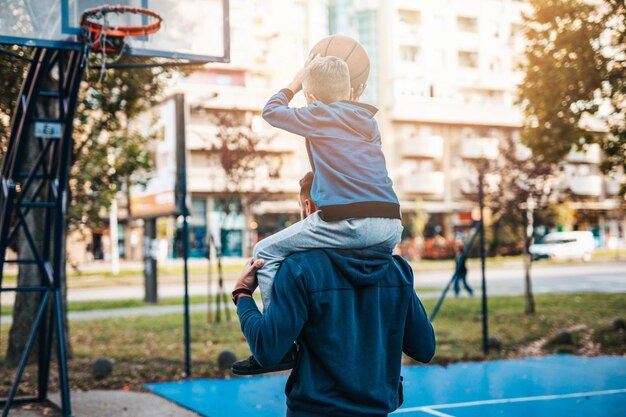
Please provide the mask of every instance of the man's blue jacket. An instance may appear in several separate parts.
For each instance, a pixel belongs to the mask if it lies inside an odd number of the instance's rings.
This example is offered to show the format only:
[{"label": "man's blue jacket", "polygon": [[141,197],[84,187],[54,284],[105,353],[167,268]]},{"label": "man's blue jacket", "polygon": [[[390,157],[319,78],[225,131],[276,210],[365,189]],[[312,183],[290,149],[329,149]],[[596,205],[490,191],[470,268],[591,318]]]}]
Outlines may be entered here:
[{"label": "man's blue jacket", "polygon": [[298,358],[286,386],[288,416],[298,417],[343,416],[386,416],[402,403],[401,370],[402,351],[419,362],[427,363],[433,357],[435,349],[434,333],[425,311],[414,290],[412,270],[406,261],[381,249],[370,248],[357,250],[316,250],[293,254],[283,262],[275,278],[269,307],[262,315],[251,297],[239,297],[237,308],[242,330],[255,357],[261,365],[268,366],[279,362],[296,339],[299,346]]}]

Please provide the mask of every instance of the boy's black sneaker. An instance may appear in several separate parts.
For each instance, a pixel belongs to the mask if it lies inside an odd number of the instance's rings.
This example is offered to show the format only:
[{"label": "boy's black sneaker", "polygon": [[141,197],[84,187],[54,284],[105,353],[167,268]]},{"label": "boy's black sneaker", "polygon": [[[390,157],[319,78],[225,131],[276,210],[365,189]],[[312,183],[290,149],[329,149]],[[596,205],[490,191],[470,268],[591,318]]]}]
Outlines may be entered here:
[{"label": "boy's black sneaker", "polygon": [[231,369],[233,374],[238,375],[255,375],[272,372],[277,372],[292,369],[295,363],[297,351],[297,346],[294,344],[280,362],[272,366],[265,368],[262,367],[252,355],[248,358],[244,360],[238,361],[233,364]]}]

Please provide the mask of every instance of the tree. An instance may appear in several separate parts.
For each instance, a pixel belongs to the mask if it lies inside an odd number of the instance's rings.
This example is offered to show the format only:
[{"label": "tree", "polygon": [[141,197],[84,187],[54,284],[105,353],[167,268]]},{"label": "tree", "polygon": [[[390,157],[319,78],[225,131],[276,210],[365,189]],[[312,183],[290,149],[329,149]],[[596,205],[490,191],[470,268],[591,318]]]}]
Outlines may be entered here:
[{"label": "tree", "polygon": [[525,314],[535,314],[534,298],[532,293],[531,270],[532,260],[529,253],[529,248],[533,241],[534,232],[533,209],[545,207],[549,203],[552,195],[552,183],[555,164],[544,161],[537,161],[520,151],[520,145],[511,137],[507,137],[500,145],[500,158],[494,162],[493,172],[497,172],[499,176],[496,189],[492,192],[488,199],[493,218],[492,229],[497,236],[499,230],[511,230],[518,235],[523,243],[523,254],[525,274]]},{"label": "tree", "polygon": [[[606,78],[603,82],[603,96],[608,98],[612,112],[606,119],[609,133],[597,138],[598,142],[603,150],[605,158],[600,167],[605,174],[616,173],[626,174],[626,3],[622,0],[606,0],[608,7],[605,18],[607,28],[606,37],[609,41],[603,52],[608,58]],[[626,198],[626,181],[623,181],[621,188],[621,195]]]},{"label": "tree", "polygon": [[[254,131],[252,124],[252,117],[251,113],[231,112],[216,112],[209,120],[218,127],[216,135],[207,141],[207,150],[213,153],[217,158],[217,165],[215,169],[223,171],[220,174],[224,181],[219,200],[221,214],[219,234],[224,229],[230,215],[244,215],[244,242],[251,241],[250,234],[250,224],[252,220],[252,207],[267,190],[259,189],[258,179],[265,180],[261,173],[266,169],[269,178],[279,178],[282,161],[280,157],[267,152],[261,152],[259,145],[264,142],[270,140],[270,136],[265,136]],[[216,321],[220,321],[220,301],[224,291],[221,267],[222,241],[215,245],[218,259],[218,301],[216,313]],[[250,248],[245,248],[245,256],[250,256]]]},{"label": "tree", "polygon": [[[137,131],[128,130],[129,122],[144,111],[159,98],[167,80],[178,70],[173,67],[145,68],[117,70],[108,69],[104,77],[99,77],[99,69],[89,71],[81,86],[74,128],[68,201],[70,207],[67,220],[69,228],[75,228],[82,224],[88,227],[98,226],[102,221],[100,213],[110,207],[111,202],[122,183],[128,186],[136,171],[150,170],[151,162],[145,144],[152,138]],[[21,82],[28,67],[24,62],[13,58],[2,59],[0,70],[4,90],[0,97],[0,140],[4,147],[8,138],[8,128]],[[8,364],[15,364],[23,351],[37,305],[38,293],[17,293],[7,355]],[[36,274],[29,273],[26,266],[19,265],[18,284],[23,285]],[[41,233],[42,224],[33,218],[30,225],[36,235]],[[31,51],[27,48],[11,47],[14,52],[25,55]],[[92,65],[97,63],[98,57],[92,56],[89,61]],[[127,58],[131,62],[137,62],[139,58]],[[62,279],[65,283],[65,267]]]},{"label": "tree", "polygon": [[[532,150],[534,158],[552,163],[562,161],[573,147],[593,142],[598,143],[604,152],[605,158],[601,166],[605,173],[626,172],[626,126],[624,121],[626,114],[625,65],[626,7],[623,0],[606,0],[599,4],[582,0],[530,0],[533,10],[533,14],[524,16],[526,43],[524,70],[526,75],[519,87],[519,101],[524,113],[524,125],[522,131],[522,142]],[[595,118],[604,121],[609,133],[598,133],[589,121]],[[626,191],[626,184],[622,185],[622,196]]]},{"label": "tree", "polygon": [[424,232],[430,216],[424,206],[423,200],[421,198],[417,198],[414,203],[414,208],[411,220],[411,237],[415,245],[414,252],[415,260],[420,260],[421,258],[424,246]]}]

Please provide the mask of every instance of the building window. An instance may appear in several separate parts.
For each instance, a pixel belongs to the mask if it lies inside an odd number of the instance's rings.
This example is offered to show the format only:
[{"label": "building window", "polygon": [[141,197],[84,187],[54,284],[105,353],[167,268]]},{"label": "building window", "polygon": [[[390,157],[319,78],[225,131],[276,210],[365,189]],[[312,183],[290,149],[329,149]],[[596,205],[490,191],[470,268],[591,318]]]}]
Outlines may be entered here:
[{"label": "building window", "polygon": [[474,17],[458,16],[457,19],[457,26],[460,31],[474,33],[478,32],[478,19]]},{"label": "building window", "polygon": [[463,51],[458,51],[458,63],[460,67],[467,68],[478,68],[479,57],[477,52]]},{"label": "building window", "polygon": [[419,60],[419,47],[415,46],[402,45],[400,48],[400,56],[402,61],[410,63],[417,63]]},{"label": "building window", "polygon": [[445,19],[444,15],[438,14],[434,16],[435,29],[441,31],[445,29]]},{"label": "building window", "polygon": [[417,26],[421,24],[421,13],[418,11],[408,10],[404,10],[400,9],[399,12],[400,23],[401,22],[408,25]]},{"label": "building window", "polygon": [[511,24],[511,33],[510,31],[511,37],[523,36],[523,28],[522,24],[517,24],[513,23],[515,24]]},{"label": "building window", "polygon": [[[191,203],[191,208],[189,226],[188,230],[189,254],[190,258],[206,258],[208,255],[207,217],[207,204],[206,199],[200,199],[192,198]],[[183,234],[182,225],[178,224],[174,241],[173,254],[174,258],[182,256],[183,246]]]},{"label": "building window", "polygon": [[513,68],[512,67],[513,71],[522,71],[526,62],[524,55],[520,54],[513,56],[513,60],[512,64]]},{"label": "building window", "polygon": [[489,68],[490,72],[495,73],[501,73],[502,71],[502,66],[500,58],[496,57],[495,57],[493,58],[492,58],[489,64]]}]

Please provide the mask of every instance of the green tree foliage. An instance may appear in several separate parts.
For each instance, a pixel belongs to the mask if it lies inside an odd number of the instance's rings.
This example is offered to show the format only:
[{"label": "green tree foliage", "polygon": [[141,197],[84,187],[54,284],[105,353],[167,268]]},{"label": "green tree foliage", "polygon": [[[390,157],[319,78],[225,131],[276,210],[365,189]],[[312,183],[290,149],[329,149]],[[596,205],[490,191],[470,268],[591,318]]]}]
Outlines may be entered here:
[{"label": "green tree foliage", "polygon": [[[135,178],[151,169],[152,161],[147,145],[155,136],[140,130],[132,130],[130,122],[144,112],[159,99],[168,80],[177,72],[177,68],[167,67],[121,69],[108,69],[101,80],[97,57],[92,57],[91,62],[95,69],[89,69],[81,86],[73,133],[74,142],[71,158],[70,189],[70,201],[67,221],[72,229],[83,223],[94,228],[103,226],[102,212],[110,207],[111,200],[117,192],[133,183]],[[0,141],[3,153],[8,139],[10,122],[21,83],[29,64],[16,58],[3,57],[0,66],[0,76],[2,91],[0,95]],[[13,46],[12,51],[28,57],[31,51],[27,48]],[[127,58],[127,62],[137,62],[137,58]]]},{"label": "green tree foliage", "polygon": [[522,252],[524,256],[525,276],[525,314],[535,314],[535,306],[531,280],[531,261],[528,249],[533,242],[534,230],[533,213],[534,207],[541,208],[547,206],[553,193],[553,180],[554,164],[546,161],[539,161],[525,154],[513,138],[509,136],[500,144],[500,158],[494,162],[493,171],[498,173],[499,180],[498,185],[490,194],[488,201],[492,211],[493,218],[492,228],[495,244],[509,242],[498,242],[505,237],[516,236],[515,242],[522,242]]},{"label": "green tree foliage", "polygon": [[[579,146],[586,142],[596,142],[600,144],[606,157],[602,167],[606,173],[625,168],[626,147],[624,71],[625,49],[624,45],[626,10],[623,0],[606,0],[602,3],[593,3],[580,0],[529,0],[534,10],[532,14],[524,16],[526,39],[525,62],[523,66],[525,77],[519,88],[519,99],[525,117],[521,140],[533,151],[534,157],[540,161],[560,162],[574,146]],[[609,134],[599,134],[587,123],[591,114],[605,121],[609,130]]]},{"label": "green tree foliage", "polygon": [[554,229],[567,231],[572,230],[576,221],[576,212],[570,205],[559,203],[551,203],[546,206],[537,210],[536,217],[537,222],[545,226],[549,229]]},{"label": "green tree foliage", "polygon": [[522,139],[537,157],[553,162],[561,161],[580,138],[588,134],[578,123],[585,112],[596,113],[597,105],[594,101],[594,93],[600,89],[606,70],[606,64],[600,53],[597,40],[604,29],[603,22],[594,6],[581,0],[530,0],[534,10],[534,15],[524,17],[527,42],[525,53],[525,77],[519,88],[519,93],[525,117]]},{"label": "green tree foliage", "polygon": [[[106,74],[101,74],[100,69],[88,70],[80,89],[73,133],[73,146],[70,163],[68,222],[71,228],[84,223],[87,227],[101,226],[103,212],[108,209],[117,191],[125,184],[127,189],[135,175],[150,169],[152,165],[151,156],[146,145],[153,137],[143,131],[132,130],[130,122],[150,107],[160,96],[167,80],[176,70],[171,67],[158,67],[121,70],[107,70]],[[19,93],[19,88],[30,64],[17,58],[12,57],[0,60],[1,85],[3,89],[0,93],[0,139],[3,155],[6,150],[11,119]],[[30,327],[37,312],[39,293],[17,293],[7,352],[7,364],[15,365],[24,350]],[[18,286],[37,285],[38,274],[32,265],[21,264],[18,273]],[[44,237],[45,222],[34,216],[28,220],[33,234]],[[13,52],[27,56],[32,51],[21,47],[12,47]],[[15,249],[21,252],[26,247],[17,241]],[[97,64],[98,58],[92,55],[89,61],[91,65]],[[65,298],[65,279],[61,277],[64,300]],[[36,147],[38,142],[29,140],[29,146]],[[136,58],[127,58],[128,62],[137,62]],[[33,352],[31,359],[37,356]]]},{"label": "green tree foliage", "polygon": [[[16,102],[25,73],[27,67],[26,62],[14,57],[7,55],[2,55],[0,62],[0,157],[2,157],[6,151],[7,141],[9,135],[10,123],[12,114],[15,108]],[[30,48],[14,46],[10,50],[21,56],[26,57],[30,56],[31,52]]]},{"label": "green tree foliage", "polygon": [[[609,134],[597,138],[604,152],[605,158],[601,166],[602,170],[606,173],[619,172],[620,168],[622,173],[626,173],[626,3],[622,0],[606,0],[608,7],[606,15],[607,35],[608,45],[603,53],[608,57],[607,76],[603,84],[603,90],[604,96],[608,97],[613,112],[607,119]],[[623,183],[621,191],[622,196],[626,196],[626,183]]]}]

